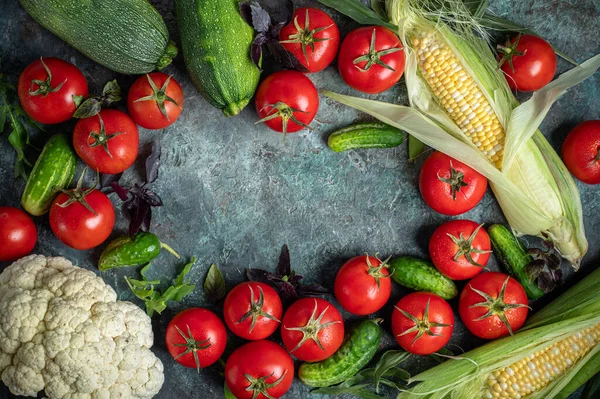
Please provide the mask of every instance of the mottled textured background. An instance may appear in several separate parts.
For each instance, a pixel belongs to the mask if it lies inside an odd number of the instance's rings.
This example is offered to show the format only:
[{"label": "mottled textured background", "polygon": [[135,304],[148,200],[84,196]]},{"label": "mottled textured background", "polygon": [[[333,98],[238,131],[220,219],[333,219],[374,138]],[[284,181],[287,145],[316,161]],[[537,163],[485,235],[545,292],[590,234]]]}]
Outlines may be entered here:
[{"label": "mottled textured background", "polygon": [[[335,129],[367,117],[321,96],[320,110],[311,130],[290,135],[283,144],[281,136],[255,123],[257,116],[251,105],[237,117],[226,118],[199,95],[186,76],[182,58],[178,57],[166,71],[180,81],[185,93],[185,109],[177,123],[162,131],[141,131],[142,157],[148,153],[150,141],[159,140],[164,148],[160,176],[152,187],[163,199],[165,205],[154,212],[153,231],[187,258],[195,256],[199,259],[190,275],[199,288],[181,303],[172,305],[163,314],[154,316],[155,351],[165,364],[166,382],[158,398],[223,397],[221,368],[217,365],[200,372],[177,365],[166,351],[163,339],[167,324],[178,311],[192,306],[210,306],[202,295],[201,285],[209,265],[214,262],[220,266],[230,287],[244,280],[244,269],[250,267],[274,269],[282,243],[288,243],[293,265],[309,282],[320,282],[331,288],[335,273],[347,258],[364,253],[427,255],[428,238],[436,227],[448,218],[431,211],[420,198],[417,186],[420,163],[409,165],[405,146],[388,150],[359,151],[337,154],[326,149],[326,137]],[[530,27],[578,61],[582,61],[600,51],[600,2],[596,0],[490,0],[493,12]],[[113,73],[89,60],[34,22],[15,0],[0,0],[0,53],[3,71],[14,80],[25,66],[41,56],[59,56],[78,66],[86,74],[91,92],[99,92],[106,81],[116,78],[125,91],[135,78]],[[557,150],[570,129],[583,120],[600,118],[600,73],[560,98],[542,125],[543,130]],[[598,204],[599,188],[580,184],[590,250],[578,275],[569,277],[569,284],[583,277],[600,262],[600,218]],[[97,272],[96,263],[103,246],[91,251],[75,251],[60,243],[51,232],[46,217],[38,217],[39,240],[35,252],[47,255],[63,255],[80,266]],[[0,140],[0,204],[18,206],[24,182],[12,180],[13,151],[4,135]],[[503,222],[504,218],[492,194],[488,193],[479,206],[462,217],[484,223]],[[310,75],[317,88],[358,95],[343,84],[334,65],[319,73]],[[161,277],[165,283],[175,276],[182,265],[167,254],[162,254],[153,264],[149,277]],[[133,268],[106,272],[103,278],[116,289],[121,300],[134,300],[122,277],[137,274]],[[482,343],[472,337],[458,321],[451,343],[467,350]],[[171,0],[153,0],[166,20],[173,38],[178,39]],[[401,104],[407,103],[402,82],[386,93],[371,97]],[[143,176],[143,162],[139,162],[123,176],[124,182],[133,182]],[[293,398],[311,397],[308,387],[296,382],[286,397]],[[392,306],[405,292],[396,287],[389,303],[379,315],[389,321]],[[358,25],[329,9],[344,34]],[[432,365],[428,358],[414,358],[405,367],[412,372]],[[73,122],[47,128],[50,133],[72,130]],[[126,223],[120,217],[113,234],[114,238],[126,232]],[[35,134],[32,141],[40,147],[50,134]],[[392,347],[393,340],[388,329],[381,350]],[[0,398],[12,397],[0,383]],[[298,1],[298,6],[315,5],[315,1]],[[563,71],[570,67],[560,60],[558,70]],[[498,267],[492,259],[490,269]]]}]

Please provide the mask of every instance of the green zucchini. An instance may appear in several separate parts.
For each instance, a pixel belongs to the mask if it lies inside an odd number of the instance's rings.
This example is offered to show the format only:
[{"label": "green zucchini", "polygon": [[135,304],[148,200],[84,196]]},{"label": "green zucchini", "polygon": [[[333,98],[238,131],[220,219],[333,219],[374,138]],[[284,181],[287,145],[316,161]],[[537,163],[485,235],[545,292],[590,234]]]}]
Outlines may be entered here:
[{"label": "green zucchini", "polygon": [[364,320],[352,329],[345,339],[343,344],[334,355],[320,362],[310,363],[305,363],[300,366],[298,375],[301,381],[308,386],[317,387],[325,387],[340,383],[348,378],[353,376],[367,364],[371,361],[379,346],[381,337],[381,329],[378,324],[380,320]]},{"label": "green zucchini", "polygon": [[176,0],[176,12],[184,59],[189,76],[197,89],[210,104],[222,110],[226,116],[237,115],[248,103],[252,97],[258,84],[260,72],[250,57],[250,52],[254,31],[244,20],[240,14],[238,0]]},{"label": "green zucchini", "polygon": [[328,144],[331,149],[336,152],[340,152],[349,150],[367,148],[389,148],[401,145],[404,140],[405,135],[401,130],[381,122],[362,122],[345,127],[335,131],[328,137]]},{"label": "green zucchini", "polygon": [[392,259],[388,264],[388,269],[392,278],[395,282],[412,290],[430,292],[448,300],[454,298],[458,293],[458,289],[453,281],[438,271],[431,263],[415,257],[409,256],[401,256]]},{"label": "green zucchini", "polygon": [[24,9],[40,24],[92,60],[114,71],[126,74],[142,74],[166,67],[177,53],[175,46],[169,42],[168,30],[162,17],[147,0],[108,0],[104,1],[74,0],[19,0]]},{"label": "green zucchini", "polygon": [[535,281],[530,281],[527,275],[526,266],[534,260],[527,252],[522,244],[509,229],[502,225],[495,224],[490,226],[487,231],[491,241],[494,255],[506,269],[510,275],[514,276],[522,285],[529,299],[538,299],[544,295],[544,291],[539,288]]},{"label": "green zucchini", "polygon": [[70,138],[64,134],[57,134],[50,138],[44,147],[36,162],[27,182],[21,201],[23,208],[29,213],[35,216],[39,216],[48,212],[53,200],[58,193],[60,189],[66,188],[71,182],[74,176],[77,163],[77,157],[71,145]]}]

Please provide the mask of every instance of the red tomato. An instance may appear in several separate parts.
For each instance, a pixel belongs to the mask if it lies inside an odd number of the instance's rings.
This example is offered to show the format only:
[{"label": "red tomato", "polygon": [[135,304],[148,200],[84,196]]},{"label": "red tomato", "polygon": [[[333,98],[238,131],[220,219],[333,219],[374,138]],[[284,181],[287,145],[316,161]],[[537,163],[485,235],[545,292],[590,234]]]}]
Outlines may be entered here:
[{"label": "red tomato", "polygon": [[73,145],[80,158],[93,169],[105,174],[119,174],[131,166],[137,157],[139,144],[139,135],[137,127],[133,120],[124,112],[113,109],[104,109],[96,116],[80,119],[75,126],[73,134]]},{"label": "red tomato", "polygon": [[281,333],[284,346],[298,359],[310,362],[321,361],[333,355],[341,345],[344,337],[344,326],[341,314],[330,302],[319,298],[303,298],[293,303],[285,313],[282,323]]},{"label": "red tomato", "polygon": [[551,81],[555,75],[557,63],[556,55],[550,44],[538,36],[523,34],[515,37],[508,41],[505,46],[498,46],[499,50],[502,54],[500,59],[502,71],[506,74],[507,81],[510,87],[515,90],[526,91],[534,91],[543,87]]},{"label": "red tomato", "polygon": [[296,71],[279,71],[268,76],[260,85],[256,93],[255,104],[258,115],[262,119],[258,122],[264,122],[266,126],[275,131],[285,133],[292,133],[308,127],[316,115],[319,105],[319,99],[317,90],[311,80],[301,73]]},{"label": "red tomato", "polygon": [[284,48],[297,58],[299,62],[311,72],[317,72],[327,67],[334,59],[337,53],[340,40],[340,34],[337,26],[328,14],[319,9],[313,8],[300,8],[294,11],[292,22],[282,28],[280,32],[280,42]]},{"label": "red tomato", "polygon": [[408,352],[419,355],[426,355],[434,353],[446,345],[450,339],[454,328],[454,314],[448,303],[440,297],[432,293],[416,292],[404,296],[396,305],[392,315],[392,330],[398,344]]},{"label": "red tomato", "polygon": [[231,290],[227,296],[224,303],[224,318],[227,325],[234,334],[245,339],[252,340],[258,340],[266,338],[272,334],[276,330],[279,325],[282,314],[282,304],[279,296],[275,290],[270,286],[266,284],[257,282],[245,282],[238,285]]},{"label": "red tomato", "polygon": [[37,229],[31,217],[21,210],[17,208],[11,207],[0,206],[0,244],[0,261],[14,261],[30,253],[33,249],[37,241],[38,233]]},{"label": "red tomato", "polygon": [[148,129],[161,129],[169,126],[177,120],[183,110],[184,98],[182,88],[175,79],[161,72],[154,72],[140,77],[134,82],[129,91],[127,101],[128,110],[130,115],[137,124]]},{"label": "red tomato", "polygon": [[173,358],[180,364],[186,367],[200,369],[211,365],[218,361],[225,349],[227,341],[227,335],[225,327],[222,321],[212,312],[203,308],[189,308],[179,313],[172,319],[167,328],[165,336],[167,349]]},{"label": "red tomato", "polygon": [[57,124],[71,119],[77,107],[72,96],[88,97],[88,87],[85,77],[77,67],[63,60],[56,58],[39,58],[24,69],[19,78],[18,85],[18,94],[21,105],[27,114],[33,119],[40,123],[49,124]]},{"label": "red tomato", "polygon": [[505,274],[497,272],[486,272],[472,279],[462,291],[459,301],[459,313],[463,322],[470,332],[478,337],[486,339],[493,339],[505,336],[518,330],[524,323],[527,317],[529,309],[527,305],[528,301],[525,291],[519,282]]},{"label": "red tomato", "polygon": [[420,191],[425,202],[435,211],[445,215],[455,216],[467,212],[476,206],[482,199],[487,188],[487,178],[468,166],[440,152],[436,151],[427,158],[420,172],[419,185]]},{"label": "red tomato", "polygon": [[115,220],[115,214],[113,206],[108,197],[100,191],[92,188],[83,190],[79,187],[59,194],[54,200],[50,209],[50,226],[56,237],[65,244],[75,249],[84,250],[96,247],[106,240],[112,231]]},{"label": "red tomato", "polygon": [[383,307],[390,297],[392,285],[386,263],[375,257],[369,257],[368,255],[355,257],[346,262],[339,270],[336,277],[334,287],[334,291],[336,298],[343,308],[349,312],[358,315],[366,315],[374,313]]},{"label": "red tomato", "polygon": [[562,156],[566,165],[571,173],[579,180],[588,184],[600,184],[600,120],[589,120],[578,125],[570,132],[562,146]]},{"label": "red tomato", "polygon": [[343,41],[338,58],[338,66],[340,74],[345,82],[351,87],[362,92],[373,94],[379,93],[389,89],[399,81],[404,71],[405,65],[405,55],[401,42],[394,32],[387,28],[379,26],[360,27],[350,32]]},{"label": "red tomato", "polygon": [[429,244],[429,251],[432,262],[441,273],[454,280],[462,280],[471,278],[480,273],[486,265],[489,259],[491,251],[491,243],[488,235],[481,225],[469,220],[453,220],[443,224],[436,229],[431,238]]},{"label": "red tomato", "polygon": [[237,399],[263,399],[278,398],[282,396],[290,389],[294,376],[294,365],[291,357],[281,346],[271,341],[261,340],[250,342],[236,349],[227,360],[225,368],[225,378],[227,387]]}]

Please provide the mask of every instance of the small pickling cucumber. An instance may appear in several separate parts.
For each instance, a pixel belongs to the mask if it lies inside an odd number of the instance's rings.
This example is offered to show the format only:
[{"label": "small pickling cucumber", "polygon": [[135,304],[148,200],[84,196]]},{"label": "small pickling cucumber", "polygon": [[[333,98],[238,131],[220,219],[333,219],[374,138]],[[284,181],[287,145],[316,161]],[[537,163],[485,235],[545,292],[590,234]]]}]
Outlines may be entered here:
[{"label": "small pickling cucumber", "polygon": [[509,229],[502,225],[494,224],[487,229],[492,245],[494,254],[510,275],[514,276],[522,285],[529,299],[538,299],[544,295],[544,291],[539,288],[535,281],[530,281],[527,275],[526,266],[534,260],[527,252],[522,244]]},{"label": "small pickling cucumber", "polygon": [[401,130],[381,122],[362,122],[342,128],[332,133],[328,139],[328,145],[334,152],[339,152],[356,149],[371,148],[389,148],[401,145],[404,139],[405,135]]},{"label": "small pickling cucumber", "polygon": [[66,188],[71,182],[74,176],[77,163],[77,156],[71,145],[70,139],[64,134],[57,134],[50,138],[42,150],[27,181],[25,189],[21,199],[21,203],[24,209],[29,213],[35,216],[39,216],[48,212],[53,200],[60,190]]},{"label": "small pickling cucumber", "polygon": [[334,355],[320,362],[310,363],[305,363],[300,366],[298,375],[301,381],[308,386],[317,387],[325,387],[340,383],[346,379],[353,376],[367,364],[374,356],[379,346],[381,337],[381,329],[378,324],[381,320],[364,320],[352,329],[345,339],[343,344]]},{"label": "small pickling cucumber", "polygon": [[430,262],[411,256],[401,256],[394,258],[388,262],[388,269],[393,280],[397,283],[408,288],[418,291],[422,291],[434,293],[447,300],[455,297],[458,292],[456,285],[453,281],[438,271]]},{"label": "small pickling cucumber", "polygon": [[98,267],[100,271],[104,271],[115,268],[141,265],[149,262],[159,255],[161,248],[165,248],[179,259],[179,255],[171,248],[167,245],[161,242],[158,237],[154,234],[146,232],[137,232],[133,238],[126,236],[119,237],[109,243],[102,253],[98,263]]}]

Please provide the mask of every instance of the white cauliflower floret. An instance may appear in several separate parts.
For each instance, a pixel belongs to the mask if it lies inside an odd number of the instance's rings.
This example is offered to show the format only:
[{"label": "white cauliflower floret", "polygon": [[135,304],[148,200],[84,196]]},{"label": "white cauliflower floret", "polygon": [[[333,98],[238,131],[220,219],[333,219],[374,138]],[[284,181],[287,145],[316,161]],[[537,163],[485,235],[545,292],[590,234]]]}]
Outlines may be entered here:
[{"label": "white cauliflower floret", "polygon": [[65,258],[31,255],[15,262],[0,274],[0,377],[15,395],[36,396],[42,390],[49,399],[73,399],[152,398],[162,387],[164,379],[162,362],[149,350],[153,343],[153,335],[150,320],[143,311],[132,303],[117,301],[114,290],[93,273],[75,266]]}]

